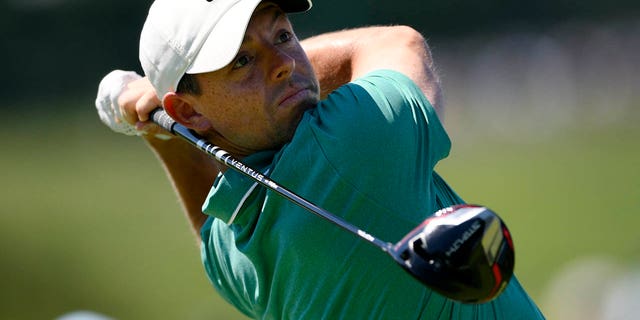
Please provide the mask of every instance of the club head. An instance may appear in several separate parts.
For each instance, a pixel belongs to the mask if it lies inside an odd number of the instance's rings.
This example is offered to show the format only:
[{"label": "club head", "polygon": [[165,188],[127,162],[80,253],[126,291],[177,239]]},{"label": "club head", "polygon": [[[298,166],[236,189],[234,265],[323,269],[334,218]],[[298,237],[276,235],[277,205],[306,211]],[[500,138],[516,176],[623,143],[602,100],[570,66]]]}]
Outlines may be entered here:
[{"label": "club head", "polygon": [[435,291],[448,298],[466,303],[483,303],[492,300],[502,292],[512,277],[514,265],[514,248],[510,234],[506,226],[496,213],[485,207],[472,205],[459,205],[443,209],[437,212],[393,246],[389,253],[407,271],[417,279]]}]

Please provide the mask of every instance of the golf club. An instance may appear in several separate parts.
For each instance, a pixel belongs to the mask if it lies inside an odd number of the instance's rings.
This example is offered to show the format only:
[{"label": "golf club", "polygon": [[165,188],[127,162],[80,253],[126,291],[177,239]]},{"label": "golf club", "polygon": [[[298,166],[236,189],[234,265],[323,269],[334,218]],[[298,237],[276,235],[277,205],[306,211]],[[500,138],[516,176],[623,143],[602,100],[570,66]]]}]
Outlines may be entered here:
[{"label": "golf club", "polygon": [[159,107],[149,114],[152,121],[173,134],[183,138],[218,161],[256,181],[260,184],[322,218],[373,244],[388,254],[412,276],[433,290],[448,298],[465,303],[483,303],[492,300],[502,292],[513,274],[514,262],[514,247],[509,231],[500,217],[494,212],[485,207],[473,205],[458,205],[439,210],[395,244],[384,241],[362,230],[290,191],[259,172],[247,166],[222,149],[212,144],[193,131],[176,122]]}]

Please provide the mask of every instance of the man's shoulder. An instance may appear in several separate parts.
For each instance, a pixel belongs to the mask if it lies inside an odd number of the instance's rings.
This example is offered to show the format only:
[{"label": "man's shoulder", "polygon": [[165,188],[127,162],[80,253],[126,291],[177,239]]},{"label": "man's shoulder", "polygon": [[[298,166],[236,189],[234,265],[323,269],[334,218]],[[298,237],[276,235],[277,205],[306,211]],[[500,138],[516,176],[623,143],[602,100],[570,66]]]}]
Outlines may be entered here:
[{"label": "man's shoulder", "polygon": [[370,72],[361,77],[356,79],[340,88],[339,94],[353,95],[359,101],[365,97],[369,97],[375,101],[377,105],[383,105],[390,104],[394,106],[400,107],[404,105],[411,105],[415,104],[415,107],[428,108],[432,105],[430,103],[416,83],[403,73],[389,69],[378,69]]},{"label": "man's shoulder", "polygon": [[380,86],[392,85],[396,85],[413,87],[417,88],[417,85],[406,75],[398,71],[390,69],[379,69],[370,72],[361,77],[360,77],[351,82],[357,84],[365,83],[369,83]]}]

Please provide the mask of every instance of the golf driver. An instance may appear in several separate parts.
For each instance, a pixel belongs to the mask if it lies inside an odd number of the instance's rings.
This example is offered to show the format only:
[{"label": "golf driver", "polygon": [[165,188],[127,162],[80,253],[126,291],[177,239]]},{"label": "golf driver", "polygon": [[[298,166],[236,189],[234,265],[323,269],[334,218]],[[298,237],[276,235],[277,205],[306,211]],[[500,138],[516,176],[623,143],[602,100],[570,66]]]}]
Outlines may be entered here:
[{"label": "golf driver", "polygon": [[394,245],[375,237],[299,196],[257,171],[247,166],[222,149],[210,143],[193,131],[176,122],[161,109],[157,108],[149,114],[152,121],[175,135],[183,138],[218,161],[256,181],[265,187],[279,194],[303,208],[375,245],[388,254],[412,276],[433,290],[448,298],[465,303],[483,303],[492,300],[502,292],[513,274],[514,262],[514,248],[510,234],[506,226],[497,214],[485,207],[473,205],[459,205],[442,209],[426,220]]}]

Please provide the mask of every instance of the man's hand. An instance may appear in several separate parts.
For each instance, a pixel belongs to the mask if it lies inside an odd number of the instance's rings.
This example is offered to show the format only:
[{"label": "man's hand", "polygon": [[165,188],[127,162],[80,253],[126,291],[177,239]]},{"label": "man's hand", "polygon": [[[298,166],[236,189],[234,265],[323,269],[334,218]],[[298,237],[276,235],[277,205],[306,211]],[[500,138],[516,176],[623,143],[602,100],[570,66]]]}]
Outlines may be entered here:
[{"label": "man's hand", "polygon": [[163,129],[149,121],[148,117],[150,112],[162,104],[157,96],[155,91],[148,79],[142,77],[134,72],[118,70],[114,70],[102,79],[100,84],[96,101],[96,106],[101,120],[113,131],[127,135],[142,135],[146,138],[170,139],[172,136]]}]

